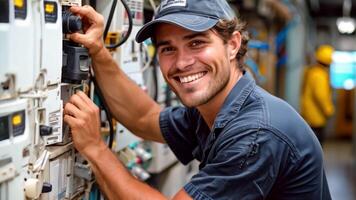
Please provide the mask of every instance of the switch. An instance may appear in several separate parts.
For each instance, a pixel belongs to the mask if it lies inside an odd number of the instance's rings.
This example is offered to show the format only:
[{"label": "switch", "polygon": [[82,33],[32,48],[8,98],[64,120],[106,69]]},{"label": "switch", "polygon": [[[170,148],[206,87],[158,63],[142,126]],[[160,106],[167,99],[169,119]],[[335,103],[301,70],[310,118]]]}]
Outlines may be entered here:
[{"label": "switch", "polygon": [[74,33],[78,32],[82,30],[82,23],[81,18],[75,15],[68,10],[66,10],[62,12],[62,23],[63,33],[66,34],[70,33]]},{"label": "switch", "polygon": [[44,125],[40,125],[40,135],[43,136],[48,136],[52,134],[53,132],[53,128],[49,126]]},{"label": "switch", "polygon": [[42,193],[48,193],[52,191],[52,185],[50,183],[44,182],[42,188]]}]

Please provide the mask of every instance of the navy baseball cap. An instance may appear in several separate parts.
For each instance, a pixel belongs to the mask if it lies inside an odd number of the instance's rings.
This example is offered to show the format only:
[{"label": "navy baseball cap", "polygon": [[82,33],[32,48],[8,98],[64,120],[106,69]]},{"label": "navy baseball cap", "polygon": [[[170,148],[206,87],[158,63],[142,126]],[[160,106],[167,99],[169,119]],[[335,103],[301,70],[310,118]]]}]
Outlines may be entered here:
[{"label": "navy baseball cap", "polygon": [[203,32],[211,28],[216,25],[219,19],[224,19],[231,20],[236,16],[226,0],[162,0],[157,12],[153,20],[143,26],[139,31],[136,36],[136,41],[139,43],[151,37],[154,33],[154,28],[156,24],[161,23],[168,23],[176,25],[194,32]]}]

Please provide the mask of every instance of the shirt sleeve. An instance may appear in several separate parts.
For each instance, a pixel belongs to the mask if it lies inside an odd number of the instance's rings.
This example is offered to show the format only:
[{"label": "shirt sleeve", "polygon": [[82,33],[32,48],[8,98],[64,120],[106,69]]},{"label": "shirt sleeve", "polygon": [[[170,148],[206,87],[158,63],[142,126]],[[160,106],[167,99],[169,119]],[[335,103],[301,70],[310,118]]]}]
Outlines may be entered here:
[{"label": "shirt sleeve", "polygon": [[280,147],[277,140],[271,140],[268,135],[256,129],[240,134],[236,134],[233,136],[225,136],[220,140],[220,144],[217,146],[215,154],[211,160],[193,177],[189,183],[184,186],[185,191],[194,199],[198,200],[209,199],[265,199],[270,192],[277,175],[279,163],[281,162],[283,156],[276,147]]},{"label": "shirt sleeve", "polygon": [[195,126],[196,122],[192,116],[192,112],[188,108],[180,107],[169,107],[164,110],[160,113],[160,117],[159,119],[161,131],[165,140],[180,162],[187,164],[194,159],[192,152],[196,147],[198,145],[196,136],[195,135]]}]

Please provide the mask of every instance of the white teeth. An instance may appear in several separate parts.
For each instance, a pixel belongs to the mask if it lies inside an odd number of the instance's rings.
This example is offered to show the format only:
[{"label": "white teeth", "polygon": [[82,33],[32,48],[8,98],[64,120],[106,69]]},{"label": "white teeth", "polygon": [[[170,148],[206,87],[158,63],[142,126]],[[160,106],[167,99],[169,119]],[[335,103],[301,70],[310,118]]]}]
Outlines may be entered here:
[{"label": "white teeth", "polygon": [[181,83],[186,83],[194,81],[202,77],[203,75],[204,77],[204,73],[202,72],[195,74],[184,77],[179,77]]}]

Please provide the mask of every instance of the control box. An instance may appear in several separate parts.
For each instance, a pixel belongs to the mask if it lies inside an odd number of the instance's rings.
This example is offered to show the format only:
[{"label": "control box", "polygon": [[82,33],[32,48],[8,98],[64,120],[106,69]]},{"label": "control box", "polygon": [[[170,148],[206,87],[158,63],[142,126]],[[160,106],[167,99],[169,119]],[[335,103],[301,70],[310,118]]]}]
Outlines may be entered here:
[{"label": "control box", "polygon": [[0,2],[1,11],[0,30],[0,86],[0,99],[15,97],[17,93],[22,93],[30,91],[34,85],[36,77],[39,71],[40,59],[40,13],[39,9],[40,5],[39,1],[21,0],[14,1],[4,0]]},{"label": "control box", "polygon": [[24,99],[22,100],[12,100],[2,101],[0,104],[0,192],[0,199],[24,199],[23,185],[25,174],[25,168],[29,161],[30,156],[31,140],[31,120],[33,114],[31,110],[31,105],[29,101]]}]

